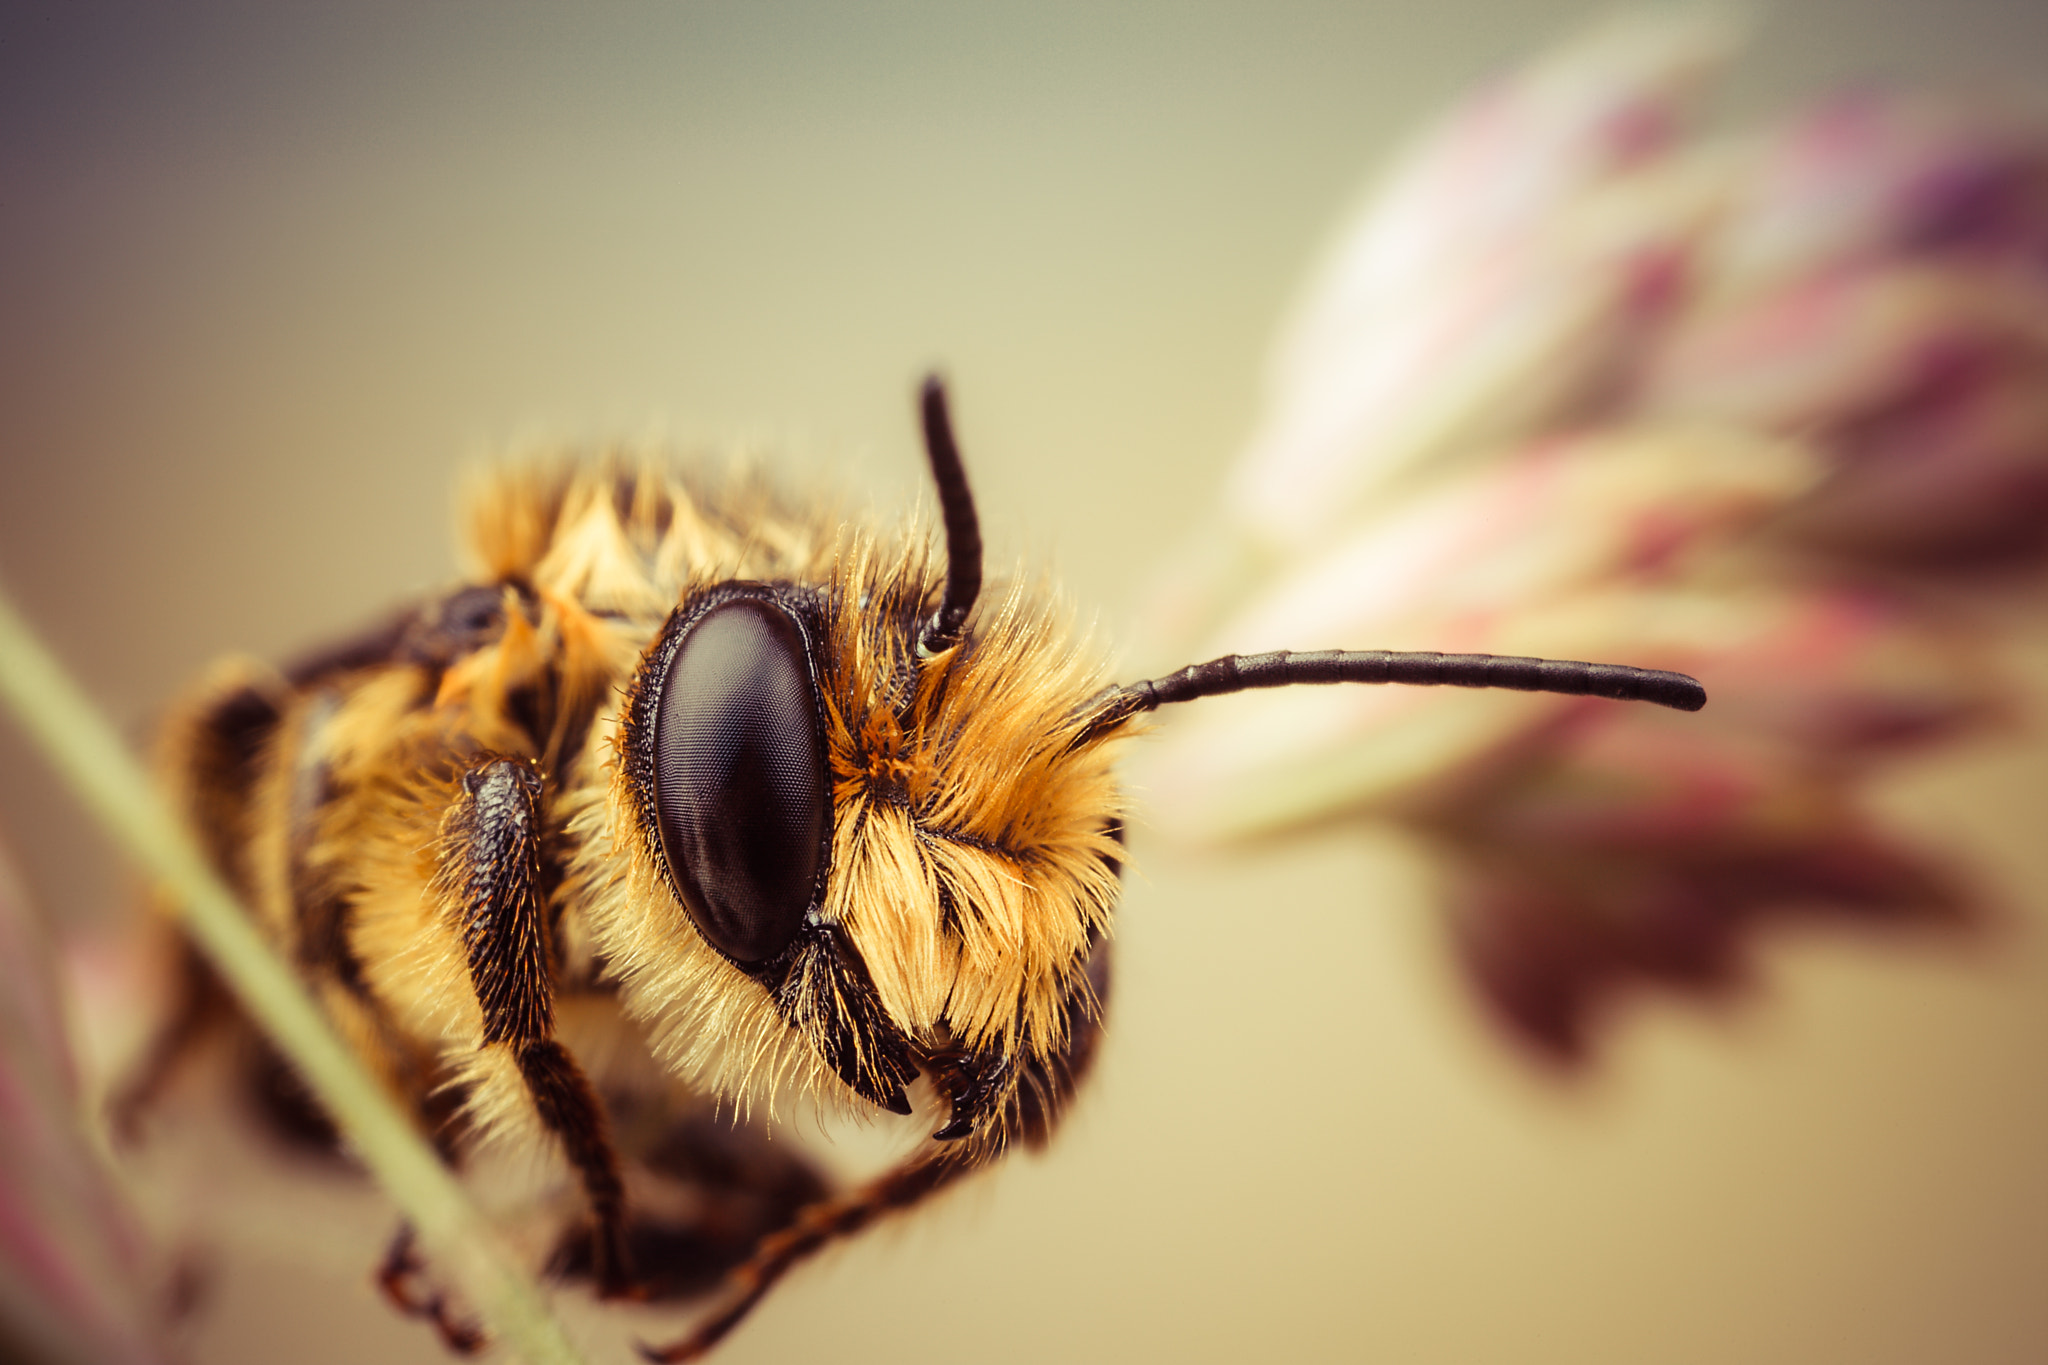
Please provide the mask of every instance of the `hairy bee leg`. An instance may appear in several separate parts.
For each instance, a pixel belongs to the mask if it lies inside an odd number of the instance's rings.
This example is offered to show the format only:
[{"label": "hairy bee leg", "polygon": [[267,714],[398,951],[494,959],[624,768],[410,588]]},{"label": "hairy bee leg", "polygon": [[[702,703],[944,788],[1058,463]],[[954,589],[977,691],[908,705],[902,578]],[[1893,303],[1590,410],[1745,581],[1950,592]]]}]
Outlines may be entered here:
[{"label": "hairy bee leg", "polygon": [[[646,1301],[670,1303],[698,1300],[719,1290],[731,1271],[748,1260],[763,1237],[791,1225],[802,1208],[829,1198],[836,1187],[788,1141],[773,1140],[760,1128],[735,1125],[692,1100],[684,1114],[673,1109],[673,1097],[630,1093],[605,1096],[615,1142],[626,1165],[640,1177],[629,1203],[628,1244]],[[551,1277],[586,1281],[593,1273],[587,1229],[575,1228],[560,1236],[547,1264]]]},{"label": "hairy bee leg", "polygon": [[[834,1241],[857,1233],[883,1216],[909,1208],[1000,1157],[1014,1141],[1034,1148],[1046,1142],[1091,1064],[1102,1032],[1099,1011],[1071,997],[1068,1006],[1068,1041],[1063,1053],[1047,1062],[1025,1065],[997,1120],[962,1138],[927,1142],[911,1159],[851,1194],[803,1207],[790,1226],[763,1237],[751,1258],[729,1276],[727,1302],[697,1324],[690,1335],[664,1348],[638,1344],[643,1358],[664,1365],[701,1359],[741,1322],[788,1270]],[[1107,996],[1107,944],[1099,944],[1090,965],[1090,985],[1097,1001]]]},{"label": "hairy bee leg", "polygon": [[559,1139],[592,1207],[594,1275],[604,1297],[630,1297],[635,1286],[626,1247],[624,1188],[602,1105],[577,1063],[553,1038],[554,1008],[548,958],[549,936],[540,884],[541,779],[530,762],[504,757],[484,757],[461,776],[458,795],[443,821],[441,882],[459,898],[463,939],[473,988],[483,1012],[483,1046],[506,1048],[542,1124]]},{"label": "hairy bee leg", "polygon": [[690,1335],[663,1348],[637,1343],[643,1358],[665,1365],[701,1359],[730,1333],[790,1268],[836,1239],[856,1234],[882,1216],[914,1206],[962,1177],[999,1159],[1014,1142],[1036,1149],[1048,1140],[1093,1064],[1102,1035],[1102,1009],[1110,995],[1110,944],[1096,937],[1087,960],[1085,985],[1070,992],[1064,1002],[1066,1045],[1054,1057],[1024,1063],[993,1122],[982,1123],[966,1136],[928,1141],[912,1158],[851,1194],[805,1206],[789,1226],[763,1237],[751,1258],[729,1276],[727,1302],[698,1323]]},{"label": "hairy bee leg", "polygon": [[516,1062],[543,1123],[558,1136],[572,1165],[577,1169],[596,1222],[592,1232],[595,1278],[603,1298],[638,1297],[627,1241],[624,1190],[617,1157],[611,1145],[600,1100],[571,1056],[553,1040],[533,1040],[516,1044]]},{"label": "hairy bee leg", "polygon": [[139,1060],[120,1081],[108,1099],[105,1112],[109,1130],[119,1145],[131,1146],[139,1140],[144,1117],[161,1096],[185,1059],[192,1054],[205,1036],[230,1016],[230,1006],[216,978],[193,946],[182,938],[178,938],[175,994],[169,1015],[152,1034]]},{"label": "hairy bee leg", "polygon": [[486,1337],[478,1327],[453,1317],[443,1293],[416,1287],[425,1272],[415,1249],[415,1231],[409,1223],[402,1223],[396,1232],[376,1275],[376,1282],[388,1301],[404,1315],[428,1319],[447,1348],[453,1353],[464,1356],[475,1355],[486,1343]]},{"label": "hairy bee leg", "polygon": [[661,1363],[695,1361],[705,1356],[740,1323],[791,1268],[835,1240],[855,1234],[884,1215],[911,1207],[982,1164],[988,1157],[964,1144],[939,1147],[928,1144],[916,1157],[849,1195],[803,1207],[791,1225],[763,1237],[748,1261],[729,1274],[727,1302],[701,1321],[688,1336],[665,1347],[637,1343],[644,1360]]}]

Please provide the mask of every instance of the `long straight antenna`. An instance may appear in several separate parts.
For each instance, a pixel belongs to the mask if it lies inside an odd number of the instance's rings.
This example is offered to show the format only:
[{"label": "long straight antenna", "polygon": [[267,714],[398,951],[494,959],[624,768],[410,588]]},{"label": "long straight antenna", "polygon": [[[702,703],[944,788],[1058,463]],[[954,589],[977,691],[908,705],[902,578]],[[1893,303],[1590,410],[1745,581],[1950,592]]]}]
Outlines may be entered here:
[{"label": "long straight antenna", "polygon": [[1700,710],[1707,702],[1704,687],[1689,675],[1627,666],[1513,656],[1380,651],[1276,652],[1253,655],[1232,655],[1189,666],[1158,679],[1140,681],[1113,689],[1076,743],[1084,743],[1140,713],[1165,705],[1253,689],[1305,684],[1388,683],[1494,688],[1644,701],[1688,712]]},{"label": "long straight antenna", "polygon": [[949,650],[959,639],[982,582],[982,545],[974,503],[951,426],[944,383],[935,373],[924,380],[920,397],[922,423],[927,452],[938,495],[946,538],[947,568],[942,604],[926,624],[919,641],[920,654],[927,657]]}]

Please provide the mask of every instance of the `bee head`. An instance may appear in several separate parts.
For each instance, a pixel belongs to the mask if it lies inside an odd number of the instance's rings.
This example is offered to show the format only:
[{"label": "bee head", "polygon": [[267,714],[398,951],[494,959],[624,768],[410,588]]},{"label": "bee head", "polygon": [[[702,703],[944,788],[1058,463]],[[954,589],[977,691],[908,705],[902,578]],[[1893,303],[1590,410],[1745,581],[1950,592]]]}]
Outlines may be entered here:
[{"label": "bee head", "polygon": [[653,1021],[659,1045],[686,1074],[733,1100],[765,1099],[785,1085],[852,1093],[888,1111],[911,1112],[905,1088],[923,1072],[953,1107],[941,1133],[961,1137],[1004,1107],[1022,1072],[1062,1057],[1078,1014],[1097,1008],[1088,971],[1116,903],[1122,814],[1110,745],[1084,742],[1104,675],[1049,589],[1020,580],[983,595],[979,531],[937,383],[924,390],[925,427],[946,529],[946,559],[934,565],[924,536],[843,532],[818,580],[708,582],[688,589],[641,662],[625,706],[615,795],[640,922],[618,967],[632,1009]]}]

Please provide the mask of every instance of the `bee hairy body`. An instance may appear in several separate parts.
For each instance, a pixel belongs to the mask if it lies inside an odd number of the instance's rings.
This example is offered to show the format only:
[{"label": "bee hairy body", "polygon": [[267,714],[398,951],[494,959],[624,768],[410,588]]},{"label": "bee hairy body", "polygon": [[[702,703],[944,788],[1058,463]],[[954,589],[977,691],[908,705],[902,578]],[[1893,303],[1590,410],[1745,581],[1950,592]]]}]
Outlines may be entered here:
[{"label": "bee hairy body", "polygon": [[[929,1137],[895,1170],[835,1198],[794,1158],[743,1161],[758,1213],[720,1262],[737,1266],[728,1301],[676,1358],[707,1348],[791,1263],[1054,1127],[1093,1053],[1106,974],[1122,815],[1109,745],[1076,743],[1103,678],[1050,591],[1024,580],[997,588],[964,643],[921,659],[919,634],[944,585],[917,524],[886,534],[785,497],[759,477],[706,475],[650,460],[599,458],[498,470],[471,490],[466,533],[478,580],[425,602],[359,639],[282,671],[228,664],[166,730],[163,763],[194,832],[355,1049],[455,1160],[490,1143],[557,1151],[580,1183],[590,1230],[569,1232],[555,1266],[588,1272],[608,1295],[705,1287],[664,1262],[693,1231],[637,1218],[625,1195],[648,1155],[687,1130],[704,1141],[706,1111],[763,1121],[794,1095],[861,1112],[927,1110]],[[702,899],[665,852],[658,746],[669,677],[698,622],[737,600],[794,622],[815,696],[826,789],[818,889],[787,945],[765,962],[738,961],[714,945]],[[475,1344],[436,1299],[401,1289],[416,1268],[402,1241],[384,1281],[403,1305],[434,1316],[453,1346]],[[151,1093],[193,1030],[173,1025],[133,1092]]]},{"label": "bee hairy body", "polygon": [[[1707,699],[1696,679],[1627,665],[1341,649],[1224,657],[1115,687],[1044,583],[1020,576],[983,586],[980,528],[937,379],[920,402],[947,553],[935,563],[924,524],[880,530],[746,476],[711,477],[654,461],[604,457],[500,470],[477,485],[466,518],[475,579],[285,673],[234,665],[167,732],[166,767],[196,834],[357,1050],[457,1163],[491,1143],[557,1152],[580,1187],[585,1218],[567,1230],[550,1262],[613,1295],[682,1294],[729,1268],[724,1300],[656,1361],[707,1352],[801,1258],[1053,1131],[1094,1058],[1126,819],[1114,764],[1151,709],[1254,688],[1387,682],[1547,691],[1698,709]],[[868,1116],[911,1115],[930,1133],[893,1169],[836,1196],[787,1153],[764,1155],[755,1126],[792,1094]],[[399,1306],[429,1317],[458,1350],[482,1339],[427,1289],[402,1229],[380,1278]],[[199,1007],[180,1012],[132,1093],[139,1104],[193,1035]],[[696,1216],[648,1193],[656,1176],[695,1184]],[[744,1126],[705,1128],[708,1109]]]}]

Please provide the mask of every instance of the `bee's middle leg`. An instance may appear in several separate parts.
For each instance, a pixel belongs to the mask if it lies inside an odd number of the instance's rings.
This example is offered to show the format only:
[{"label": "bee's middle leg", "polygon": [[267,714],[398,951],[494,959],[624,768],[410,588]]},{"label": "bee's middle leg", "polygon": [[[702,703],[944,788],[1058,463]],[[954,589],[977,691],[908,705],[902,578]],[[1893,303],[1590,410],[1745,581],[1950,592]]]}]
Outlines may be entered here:
[{"label": "bee's middle leg", "polygon": [[572,1056],[554,1038],[554,1005],[544,898],[540,888],[541,779],[531,764],[521,759],[491,756],[480,759],[461,777],[456,795],[443,821],[440,885],[457,902],[472,985],[482,1009],[484,1047],[505,1049],[515,1066],[542,1124],[558,1138],[582,1185],[594,1216],[592,1251],[599,1291],[609,1298],[632,1294],[634,1281],[626,1249],[624,1189],[600,1100]]}]

